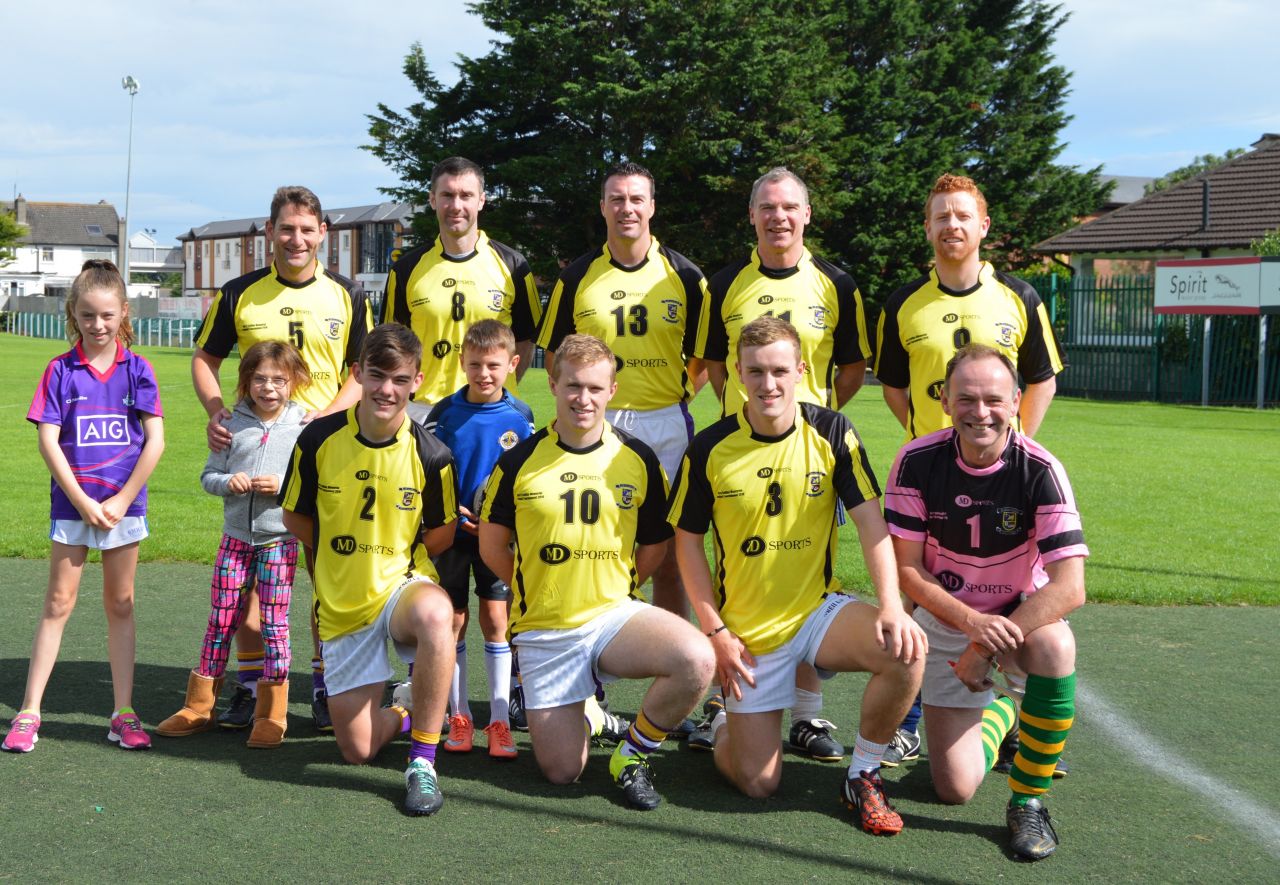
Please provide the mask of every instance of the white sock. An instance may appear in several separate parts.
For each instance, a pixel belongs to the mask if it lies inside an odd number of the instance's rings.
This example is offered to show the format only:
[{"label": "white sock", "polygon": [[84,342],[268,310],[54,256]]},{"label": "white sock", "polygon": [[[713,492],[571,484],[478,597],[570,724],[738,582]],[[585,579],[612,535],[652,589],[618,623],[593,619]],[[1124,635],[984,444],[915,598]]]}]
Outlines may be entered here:
[{"label": "white sock", "polygon": [[796,687],[795,692],[795,701],[791,708],[791,721],[792,725],[799,721],[810,721],[820,718],[823,705],[823,695],[821,691],[813,692]]},{"label": "white sock", "polygon": [[490,709],[490,722],[507,722],[509,713],[509,703],[511,684],[511,654],[510,645],[505,642],[485,642],[485,664],[491,698]]},{"label": "white sock", "polygon": [[449,701],[451,711],[453,715],[461,714],[469,718],[472,716],[467,695],[467,666],[466,643],[464,639],[456,644],[456,658],[450,690]]},{"label": "white sock", "polygon": [[848,771],[850,777],[858,777],[864,772],[874,772],[880,768],[882,758],[888,746],[888,743],[875,743],[868,740],[859,732],[856,738],[853,750],[852,761]]},{"label": "white sock", "polygon": [[722,709],[716,713],[711,722],[711,730],[713,742],[718,741],[720,731],[727,723],[727,713]]}]

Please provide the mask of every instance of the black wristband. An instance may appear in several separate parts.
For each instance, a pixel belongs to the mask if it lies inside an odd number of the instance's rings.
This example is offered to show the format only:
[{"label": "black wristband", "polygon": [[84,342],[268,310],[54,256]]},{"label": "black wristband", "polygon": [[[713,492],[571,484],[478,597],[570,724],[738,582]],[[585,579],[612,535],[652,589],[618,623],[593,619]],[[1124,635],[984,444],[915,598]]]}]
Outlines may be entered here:
[{"label": "black wristband", "polygon": [[727,624],[723,624],[709,632],[705,633],[708,638],[713,637],[720,632],[727,629]]}]

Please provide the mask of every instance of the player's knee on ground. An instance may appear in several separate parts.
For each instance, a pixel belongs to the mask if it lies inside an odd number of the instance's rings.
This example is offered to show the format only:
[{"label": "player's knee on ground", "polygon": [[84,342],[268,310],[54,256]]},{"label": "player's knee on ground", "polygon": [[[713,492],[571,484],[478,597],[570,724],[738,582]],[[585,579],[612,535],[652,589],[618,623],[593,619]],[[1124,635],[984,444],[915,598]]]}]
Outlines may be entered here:
[{"label": "player's knee on ground", "polygon": [[709,642],[701,641],[701,637],[691,636],[688,640],[680,643],[673,649],[673,654],[678,656],[672,671],[673,678],[679,679],[688,686],[689,690],[700,697],[705,692],[714,676],[716,663],[714,651]]},{"label": "player's knee on ground", "polygon": [[940,780],[936,775],[933,779],[935,792],[939,800],[944,804],[957,805],[967,804],[975,794],[982,780],[969,784],[961,783],[956,777],[948,777]]},{"label": "player's knee on ground", "polygon": [[380,747],[374,747],[370,737],[356,738],[349,735],[340,735],[336,736],[340,751],[345,762],[355,765],[364,765],[370,763],[378,754]]}]

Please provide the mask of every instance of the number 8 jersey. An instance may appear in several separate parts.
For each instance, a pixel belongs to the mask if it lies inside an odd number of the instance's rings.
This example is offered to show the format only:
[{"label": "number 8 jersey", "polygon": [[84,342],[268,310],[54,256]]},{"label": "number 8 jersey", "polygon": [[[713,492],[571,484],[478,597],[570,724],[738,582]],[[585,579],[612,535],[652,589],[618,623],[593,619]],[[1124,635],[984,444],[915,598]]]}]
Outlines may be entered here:
[{"label": "number 8 jersey", "polygon": [[742,413],[727,417],[696,435],[689,448],[676,481],[668,518],[675,527],[702,536],[712,527],[715,550],[713,585],[722,619],[754,655],[770,652],[790,640],[827,593],[841,588],[834,571],[837,546],[837,497],[850,509],[880,496],[879,488],[853,425],[840,413],[807,403],[798,403],[794,427],[779,437],[756,435]]},{"label": "number 8 jersey", "polygon": [[514,530],[515,561],[510,618],[510,635],[533,629],[570,629],[584,624],[638,591],[635,563],[635,545],[661,543],[673,534],[665,519],[667,483],[656,456],[643,442],[605,423],[601,441],[584,449],[567,448],[551,426],[547,426],[502,455],[489,479],[481,519]]},{"label": "number 8 jersey", "polygon": [[224,359],[237,344],[241,354],[260,341],[275,340],[290,342],[298,348],[311,374],[312,384],[294,392],[293,398],[312,412],[327,408],[340,391],[347,367],[357,361],[365,335],[372,325],[370,309],[361,285],[317,266],[317,275],[305,283],[294,283],[279,277],[273,264],[230,281],[218,291],[195,338],[195,345],[213,357]]}]

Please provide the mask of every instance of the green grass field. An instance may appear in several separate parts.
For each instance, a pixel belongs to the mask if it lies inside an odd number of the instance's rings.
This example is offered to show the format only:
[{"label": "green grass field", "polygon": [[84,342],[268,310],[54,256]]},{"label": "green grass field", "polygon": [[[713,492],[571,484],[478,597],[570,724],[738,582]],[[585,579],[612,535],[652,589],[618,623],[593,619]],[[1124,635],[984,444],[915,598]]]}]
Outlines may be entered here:
[{"label": "green grass field", "polygon": [[[843,769],[789,756],[780,795],[761,803],[743,799],[718,780],[708,757],[670,744],[654,760],[664,806],[652,815],[629,812],[607,774],[607,753],[596,749],[580,785],[552,788],[537,774],[526,735],[515,763],[491,763],[481,750],[464,757],[441,754],[445,810],[429,820],[401,816],[403,746],[393,746],[368,768],[342,765],[332,739],[313,733],[301,689],[295,691],[288,740],[279,751],[248,751],[241,736],[217,733],[157,742],[149,754],[123,753],[104,740],[111,699],[99,568],[90,565],[46,698],[40,745],[27,757],[0,753],[0,784],[5,800],[0,879],[157,881],[267,877],[289,881],[587,881],[653,878],[676,881],[1142,882],[1275,882],[1280,854],[1280,773],[1269,763],[1280,714],[1273,703],[1280,618],[1280,559],[1273,528],[1280,520],[1280,468],[1274,455],[1280,414],[1061,400],[1054,404],[1041,437],[1073,478],[1092,552],[1087,571],[1091,603],[1071,618],[1080,645],[1078,718],[1067,753],[1074,771],[1049,796],[1062,847],[1055,857],[1034,866],[1015,863],[1004,852],[1004,780],[993,774],[970,806],[948,808],[933,801],[926,758],[886,775],[908,830],[890,840],[857,831],[836,798]],[[179,706],[208,612],[209,568],[221,525],[221,505],[196,482],[204,459],[203,417],[191,392],[186,352],[143,349],[158,371],[167,415],[167,451],[151,484],[151,530],[138,576],[136,704],[149,727]],[[0,335],[0,435],[9,450],[8,519],[0,521],[0,590],[9,614],[0,630],[0,718],[12,717],[23,690],[31,634],[43,599],[47,568],[48,478],[25,415],[36,381],[58,344]],[[881,477],[901,434],[872,387],[848,407]],[[863,678],[851,674],[828,683],[826,710],[847,745],[853,740]],[[307,686],[306,604],[293,606],[294,685]],[[853,586],[866,586],[852,532],[845,532],[840,575]],[[532,370],[523,389],[540,419],[551,414],[542,373]],[[644,686],[623,682],[609,692],[616,710],[634,712]],[[709,422],[715,408],[705,393],[694,405],[700,427]],[[472,666],[471,698],[486,697],[483,669]],[[309,582],[300,576],[296,599],[310,601]]]}]

